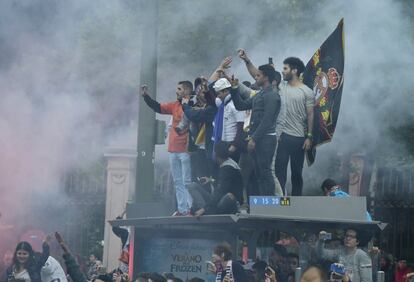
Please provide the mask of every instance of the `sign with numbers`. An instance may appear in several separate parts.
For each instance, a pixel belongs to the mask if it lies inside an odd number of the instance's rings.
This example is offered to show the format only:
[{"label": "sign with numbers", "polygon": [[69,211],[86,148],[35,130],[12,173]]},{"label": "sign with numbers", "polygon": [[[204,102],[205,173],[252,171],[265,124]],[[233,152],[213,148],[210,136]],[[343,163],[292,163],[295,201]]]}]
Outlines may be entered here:
[{"label": "sign with numbers", "polygon": [[[283,206],[290,205],[290,199],[288,198],[282,198],[274,196],[250,196],[250,206]],[[282,201],[283,199],[283,203]]]}]

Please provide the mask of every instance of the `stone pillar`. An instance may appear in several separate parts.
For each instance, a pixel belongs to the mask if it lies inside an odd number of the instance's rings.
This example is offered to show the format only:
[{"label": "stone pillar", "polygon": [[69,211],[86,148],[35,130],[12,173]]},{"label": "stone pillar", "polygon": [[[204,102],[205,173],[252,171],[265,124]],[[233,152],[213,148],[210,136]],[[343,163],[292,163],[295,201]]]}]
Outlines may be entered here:
[{"label": "stone pillar", "polygon": [[354,196],[364,196],[361,189],[363,173],[364,171],[364,156],[361,154],[353,154],[351,157],[350,161],[349,182],[348,187],[348,191],[349,195]]},{"label": "stone pillar", "polygon": [[104,246],[103,257],[103,263],[109,272],[119,266],[118,258],[119,258],[121,251],[121,240],[113,234],[108,220],[112,220],[122,213],[125,208],[127,202],[133,202],[135,195],[135,174],[137,153],[135,149],[131,148],[106,148],[104,155],[107,160],[107,182],[106,197],[105,220]]}]

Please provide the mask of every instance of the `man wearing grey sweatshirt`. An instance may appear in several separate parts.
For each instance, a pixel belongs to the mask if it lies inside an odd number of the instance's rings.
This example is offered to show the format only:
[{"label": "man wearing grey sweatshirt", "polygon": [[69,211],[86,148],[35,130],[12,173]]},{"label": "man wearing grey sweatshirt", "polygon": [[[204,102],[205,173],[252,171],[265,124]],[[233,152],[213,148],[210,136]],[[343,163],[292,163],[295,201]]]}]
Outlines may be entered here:
[{"label": "man wearing grey sweatshirt", "polygon": [[[360,242],[359,235],[357,231],[353,229],[347,229],[344,239],[344,246],[338,249],[333,250],[329,250],[324,248],[324,242],[321,238],[317,245],[317,252],[320,257],[325,259],[337,261],[339,263],[343,264],[345,268],[346,274],[352,282],[373,282],[372,273],[372,262],[370,257],[367,253],[362,250],[358,248]],[[321,231],[320,235],[327,232]],[[323,235],[318,238],[324,237]]]}]

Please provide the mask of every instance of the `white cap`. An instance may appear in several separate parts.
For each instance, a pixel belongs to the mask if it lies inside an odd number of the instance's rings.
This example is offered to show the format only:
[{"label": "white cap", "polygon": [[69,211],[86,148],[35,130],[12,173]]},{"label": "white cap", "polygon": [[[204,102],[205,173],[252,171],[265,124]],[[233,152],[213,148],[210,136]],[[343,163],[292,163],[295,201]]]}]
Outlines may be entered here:
[{"label": "white cap", "polygon": [[230,82],[225,78],[221,78],[215,82],[213,87],[216,92],[223,90],[227,88],[230,88],[231,86]]}]

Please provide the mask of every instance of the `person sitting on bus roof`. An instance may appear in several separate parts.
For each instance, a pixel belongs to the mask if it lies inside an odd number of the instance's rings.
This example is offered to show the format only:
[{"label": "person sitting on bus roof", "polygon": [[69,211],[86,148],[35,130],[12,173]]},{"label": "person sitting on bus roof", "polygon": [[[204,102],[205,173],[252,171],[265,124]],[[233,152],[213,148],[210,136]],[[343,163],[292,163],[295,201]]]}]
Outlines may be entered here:
[{"label": "person sitting on bus roof", "polygon": [[[321,189],[325,196],[335,197],[342,198],[346,197],[350,197],[350,195],[341,189],[341,185],[337,184],[335,180],[329,178],[324,180],[321,186]],[[367,221],[372,221],[372,217],[371,216],[367,211],[366,216]]]},{"label": "person sitting on bus roof", "polygon": [[193,199],[192,212],[195,216],[200,216],[204,214],[230,214],[238,212],[238,203],[242,202],[243,193],[242,193],[243,185],[240,170],[240,168],[236,162],[230,158],[230,154],[227,143],[223,141],[218,141],[215,145],[214,150],[216,162],[220,165],[217,184],[213,192],[209,193],[206,189],[197,183],[192,183],[189,187],[189,191]]}]

